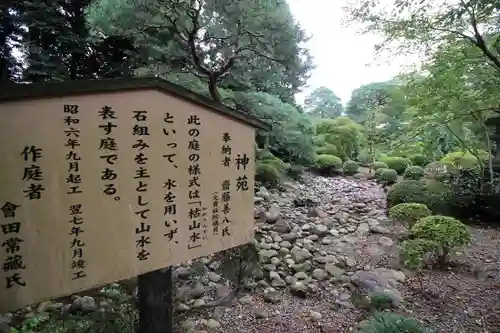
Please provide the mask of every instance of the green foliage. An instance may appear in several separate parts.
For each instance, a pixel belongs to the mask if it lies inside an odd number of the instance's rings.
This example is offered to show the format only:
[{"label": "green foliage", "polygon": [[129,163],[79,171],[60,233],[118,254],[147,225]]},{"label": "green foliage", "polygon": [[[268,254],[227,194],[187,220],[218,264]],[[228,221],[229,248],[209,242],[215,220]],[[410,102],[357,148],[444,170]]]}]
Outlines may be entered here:
[{"label": "green foliage", "polygon": [[335,145],[331,144],[325,144],[325,145],[317,147],[316,150],[316,154],[321,155],[337,155],[338,151],[337,147]]},{"label": "green foliage", "polygon": [[407,158],[401,157],[388,157],[382,160],[387,164],[389,168],[394,169],[399,174],[403,174],[407,167],[411,165],[411,161]]},{"label": "green foliage", "polygon": [[383,169],[387,169],[389,168],[387,164],[385,162],[379,161],[375,161],[373,164],[373,168],[374,170]]},{"label": "green foliage", "polygon": [[393,169],[388,168],[386,169],[377,169],[376,174],[379,173],[377,180],[385,185],[391,185],[397,182],[398,178],[398,176],[397,172]]},{"label": "green foliage", "polygon": [[343,107],[340,98],[330,89],[326,87],[320,87],[315,89],[312,93],[305,98],[304,103],[305,109],[311,116],[316,117],[321,119],[334,118],[341,116],[343,111]]},{"label": "green foliage", "polygon": [[414,155],[410,155],[409,158],[411,160],[412,164],[418,166],[423,167],[427,165],[428,164],[428,160],[427,157],[421,154],[412,154]]},{"label": "green foliage", "polygon": [[361,165],[365,166],[369,166],[373,164],[374,162],[374,158],[373,154],[370,153],[368,149],[363,149],[358,153],[357,160]]},{"label": "green foliage", "polygon": [[434,256],[438,248],[438,244],[431,240],[427,239],[416,238],[418,239],[412,239],[406,240],[401,243],[400,250],[400,257],[405,267],[414,271],[417,273],[421,272],[425,266],[425,260],[430,257]]},{"label": "green foliage", "polygon": [[412,225],[422,218],[426,217],[431,215],[432,213],[428,207],[424,204],[418,203],[402,203],[394,206],[389,210],[389,217],[395,220],[402,222],[407,228],[411,228]]},{"label": "green foliage", "polygon": [[370,307],[375,310],[377,311],[381,311],[383,310],[392,308],[393,302],[391,297],[385,293],[381,292],[377,293],[374,293],[370,295],[369,294],[370,303]]},{"label": "green foliage", "polygon": [[428,164],[427,164],[424,169],[425,175],[427,178],[432,179],[439,181],[443,181],[451,177],[452,173],[452,167],[449,166],[440,162],[432,162]]},{"label": "green foliage", "polygon": [[359,169],[359,168],[358,164],[354,161],[350,160],[347,160],[343,165],[343,170],[344,174],[349,175],[353,175],[357,173]]},{"label": "green foliage", "polygon": [[337,173],[342,167],[342,161],[339,157],[331,155],[318,155],[314,164],[314,168],[319,172],[326,175],[331,175]]},{"label": "green foliage", "polygon": [[316,128],[316,135],[324,135],[325,141],[330,144],[335,146],[337,150],[336,156],[340,157],[344,161],[348,159],[353,159],[358,153],[360,145],[362,127],[354,122],[350,119],[344,116],[343,116],[330,120],[323,120],[317,123]]},{"label": "green foliage", "polygon": [[271,187],[275,186],[279,183],[280,177],[280,173],[276,167],[276,166],[270,163],[259,163],[256,167],[255,176],[255,180],[261,182],[264,186]]},{"label": "green foliage", "polygon": [[437,256],[439,257],[441,262],[453,251],[459,248],[469,245],[471,241],[471,236],[467,226],[460,221],[452,217],[439,215],[432,215],[421,219],[412,227],[411,231],[414,236],[420,239],[431,241],[438,246]]},{"label": "green foliage", "polygon": [[446,154],[440,161],[442,163],[451,167],[459,169],[472,169],[477,168],[481,165],[484,165],[487,161],[488,157],[488,153],[485,151],[479,151],[476,153],[477,157],[472,154],[473,153],[468,152],[458,151],[459,152],[454,152]]},{"label": "green foliage", "polygon": [[425,328],[416,320],[412,318],[389,312],[378,312],[380,313],[375,313],[373,317],[366,322],[358,331],[360,333],[429,333],[433,332]]},{"label": "green foliage", "polygon": [[294,180],[300,180],[302,175],[304,171],[304,167],[300,165],[291,165],[287,173],[288,177]]},{"label": "green foliage", "polygon": [[407,167],[404,173],[404,179],[415,180],[419,180],[423,178],[425,174],[425,172],[423,168],[415,165],[416,166],[411,166]]},{"label": "green foliage", "polygon": [[387,206],[390,208],[401,203],[418,203],[425,204],[434,213],[446,213],[449,211],[452,192],[451,188],[444,184],[437,182],[427,182],[412,180],[404,180],[392,186],[387,196]]}]

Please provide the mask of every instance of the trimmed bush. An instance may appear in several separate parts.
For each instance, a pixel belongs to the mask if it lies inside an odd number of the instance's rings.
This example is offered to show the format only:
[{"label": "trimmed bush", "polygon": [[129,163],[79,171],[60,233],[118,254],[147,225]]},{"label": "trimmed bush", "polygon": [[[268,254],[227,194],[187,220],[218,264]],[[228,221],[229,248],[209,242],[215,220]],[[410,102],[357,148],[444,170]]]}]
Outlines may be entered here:
[{"label": "trimmed bush", "polygon": [[380,182],[386,185],[391,185],[397,182],[398,176],[396,170],[392,169],[379,169],[376,171],[381,170],[379,178],[378,177],[379,182]]},{"label": "trimmed bush", "polygon": [[255,180],[260,182],[265,186],[276,186],[279,181],[280,177],[280,175],[278,171],[274,165],[266,163],[259,163],[256,168],[255,175]]},{"label": "trimmed bush", "polygon": [[317,147],[316,149],[316,153],[319,155],[331,155],[336,156],[338,152],[338,150],[336,146],[332,144],[325,144],[325,145]]},{"label": "trimmed bush", "polygon": [[390,208],[401,203],[420,203],[425,204],[434,214],[449,214],[453,207],[453,194],[451,188],[444,184],[437,182],[432,182],[426,183],[422,181],[410,180],[404,180],[394,185],[388,193],[387,198],[387,207]]},{"label": "trimmed bush", "polygon": [[355,161],[349,160],[343,163],[343,170],[346,175],[353,175],[357,173],[359,169],[359,168],[358,164]]},{"label": "trimmed bush", "polygon": [[424,327],[415,319],[410,317],[406,317],[395,313],[387,312],[376,312],[372,318],[362,324],[358,331],[360,333],[431,333],[433,332]]},{"label": "trimmed bush", "polygon": [[401,157],[388,157],[382,161],[386,163],[390,169],[394,169],[399,174],[403,174],[407,167],[411,165],[411,160],[407,158]]},{"label": "trimmed bush", "polygon": [[439,247],[436,255],[438,258],[439,262],[444,263],[451,252],[459,248],[469,245],[471,241],[471,236],[467,226],[460,221],[452,217],[439,215],[433,215],[420,219],[411,229],[413,235],[417,238],[432,241]]},{"label": "trimmed bush", "polygon": [[362,149],[358,154],[357,159],[360,164],[364,166],[368,166],[373,164],[374,162],[374,156],[371,154],[370,153],[368,149]]},{"label": "trimmed bush", "polygon": [[376,170],[384,168],[386,169],[389,168],[387,164],[385,162],[379,161],[375,161],[372,166],[374,170]]},{"label": "trimmed bush", "polygon": [[389,217],[393,219],[402,222],[408,229],[419,220],[432,214],[431,210],[424,204],[418,203],[402,203],[392,207],[389,211]]},{"label": "trimmed bush", "polygon": [[423,178],[425,174],[425,172],[423,168],[415,165],[415,166],[408,166],[404,173],[404,179],[415,180],[419,180]]},{"label": "trimmed bush", "polygon": [[450,166],[440,162],[432,162],[428,164],[427,164],[424,169],[425,175],[427,178],[434,179],[438,181],[444,181],[450,178],[451,178],[454,168]]},{"label": "trimmed bush", "polygon": [[410,155],[409,158],[411,160],[412,164],[418,166],[423,167],[428,164],[428,158],[421,154],[413,154],[415,155]]},{"label": "trimmed bush", "polygon": [[330,175],[334,174],[340,170],[341,170],[342,166],[342,161],[338,156],[323,154],[325,155],[318,155],[314,164],[314,169],[319,172],[326,175]]}]

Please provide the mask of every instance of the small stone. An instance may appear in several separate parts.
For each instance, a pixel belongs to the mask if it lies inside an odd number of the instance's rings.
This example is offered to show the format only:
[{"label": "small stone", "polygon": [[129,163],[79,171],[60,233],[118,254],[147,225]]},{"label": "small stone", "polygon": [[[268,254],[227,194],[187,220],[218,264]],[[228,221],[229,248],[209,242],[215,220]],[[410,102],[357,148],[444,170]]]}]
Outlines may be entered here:
[{"label": "small stone", "polygon": [[298,272],[294,275],[297,279],[301,280],[305,280],[309,277],[308,276],[305,272]]},{"label": "small stone", "polygon": [[322,317],[321,313],[314,311],[310,311],[310,316],[313,321],[319,321],[323,318]]},{"label": "small stone", "polygon": [[292,284],[291,283],[290,290],[292,294],[292,295],[303,298],[305,298],[307,294],[307,287],[301,282],[296,282]]},{"label": "small stone", "polygon": [[205,301],[206,300],[200,299],[196,299],[193,305],[193,307],[198,308],[202,307],[206,304]]},{"label": "small stone", "polygon": [[216,283],[220,281],[221,280],[221,276],[218,274],[214,272],[209,272],[208,275],[209,280]]},{"label": "small stone", "polygon": [[252,304],[253,302],[253,300],[251,296],[249,295],[244,295],[246,296],[242,296],[239,300],[240,303],[243,304]]},{"label": "small stone", "polygon": [[345,273],[345,270],[342,269],[336,266],[332,263],[329,263],[325,264],[325,270],[333,277],[338,278]]},{"label": "small stone", "polygon": [[195,329],[197,325],[196,321],[190,319],[183,321],[182,325],[181,325],[184,330],[189,331]]},{"label": "small stone", "polygon": [[319,269],[315,269],[312,274],[313,277],[318,280],[323,280],[327,278],[328,274],[324,270],[317,268]]},{"label": "small stone", "polygon": [[316,225],[315,224],[311,230],[312,233],[320,237],[325,237],[323,236],[327,235],[327,234],[329,230],[328,229],[325,225],[317,224]]},{"label": "small stone", "polygon": [[190,306],[187,305],[183,303],[179,303],[177,306],[177,310],[181,312],[185,312],[190,310],[191,309]]},{"label": "small stone", "polygon": [[209,328],[213,329],[218,328],[221,326],[219,322],[214,319],[209,319],[206,323],[205,325]]},{"label": "small stone", "polygon": [[393,240],[387,237],[381,237],[378,239],[378,243],[383,246],[386,247],[391,247],[393,244]]},{"label": "small stone", "polygon": [[254,312],[254,316],[256,319],[260,319],[267,318],[268,316],[267,312],[265,310],[261,309],[256,309]]}]

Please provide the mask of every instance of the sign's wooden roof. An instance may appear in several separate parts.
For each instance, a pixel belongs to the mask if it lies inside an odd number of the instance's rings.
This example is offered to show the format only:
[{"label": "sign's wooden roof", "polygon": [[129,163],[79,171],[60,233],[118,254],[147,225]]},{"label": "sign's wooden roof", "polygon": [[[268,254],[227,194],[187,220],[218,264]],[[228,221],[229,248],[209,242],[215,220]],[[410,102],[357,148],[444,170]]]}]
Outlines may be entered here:
[{"label": "sign's wooden roof", "polygon": [[120,92],[125,91],[154,89],[167,94],[173,95],[244,123],[250,126],[266,130],[270,129],[269,124],[247,113],[225,106],[206,97],[186,89],[180,86],[158,78],[127,78],[123,79],[85,80],[50,82],[45,83],[23,84],[9,84],[0,86],[0,102],[5,101],[59,97],[87,94],[98,93]]}]

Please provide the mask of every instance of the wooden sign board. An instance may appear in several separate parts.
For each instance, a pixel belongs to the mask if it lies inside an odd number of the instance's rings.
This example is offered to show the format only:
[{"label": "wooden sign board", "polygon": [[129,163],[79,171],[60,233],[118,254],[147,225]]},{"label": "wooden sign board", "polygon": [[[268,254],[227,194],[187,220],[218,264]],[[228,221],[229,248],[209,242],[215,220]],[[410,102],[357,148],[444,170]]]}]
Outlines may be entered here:
[{"label": "wooden sign board", "polygon": [[213,107],[209,101],[184,91],[176,92],[165,82],[153,80],[136,79],[80,83],[22,86],[0,103],[0,248],[2,267],[0,271],[0,312],[14,310],[36,302],[64,296],[220,251],[251,241],[253,228],[254,131],[260,122],[234,110]]}]

